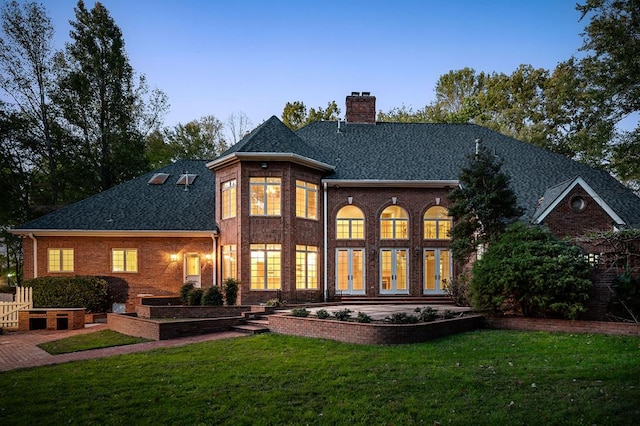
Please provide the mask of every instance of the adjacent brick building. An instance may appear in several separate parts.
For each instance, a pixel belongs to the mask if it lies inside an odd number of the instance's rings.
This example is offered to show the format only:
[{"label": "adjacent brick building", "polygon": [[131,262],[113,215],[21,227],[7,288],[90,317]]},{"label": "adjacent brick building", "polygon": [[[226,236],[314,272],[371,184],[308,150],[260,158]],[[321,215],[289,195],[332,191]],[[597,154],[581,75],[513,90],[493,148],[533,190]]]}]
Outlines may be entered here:
[{"label": "adjacent brick building", "polygon": [[113,275],[128,281],[130,300],[139,294],[175,294],[187,279],[205,287],[219,284],[229,276],[241,281],[239,303],[250,304],[277,298],[289,301],[317,301],[353,297],[426,297],[445,293],[446,283],[457,274],[448,247],[451,221],[447,214],[449,191],[458,185],[458,173],[480,142],[500,158],[524,212],[522,220],[545,225],[558,236],[577,235],[589,230],[610,230],[640,226],[640,199],[607,173],[476,125],[462,124],[376,123],[375,97],[367,93],[353,93],[346,98],[346,121],[321,121],[292,132],[274,115],[214,161],[180,161],[21,226],[12,231],[24,237],[25,278],[58,274]]}]

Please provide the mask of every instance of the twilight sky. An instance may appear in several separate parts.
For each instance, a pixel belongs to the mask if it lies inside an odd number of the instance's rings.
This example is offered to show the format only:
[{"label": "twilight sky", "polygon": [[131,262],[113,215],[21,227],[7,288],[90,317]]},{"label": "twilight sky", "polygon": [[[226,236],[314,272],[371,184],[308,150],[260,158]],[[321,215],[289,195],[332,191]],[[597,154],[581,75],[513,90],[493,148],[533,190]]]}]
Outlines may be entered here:
[{"label": "twilight sky", "polygon": [[[377,109],[385,111],[404,105],[418,110],[433,100],[436,80],[447,71],[470,67],[478,71],[512,73],[521,63],[551,70],[560,62],[577,53],[582,41],[580,34],[586,24],[575,9],[576,0],[368,0],[321,1],[289,0],[101,0],[123,33],[130,62],[137,73],[146,75],[150,86],[159,88],[168,95],[171,108],[164,124],[171,126],[211,114],[224,121],[233,113],[245,113],[255,127],[273,115],[280,117],[286,101],[302,101],[309,107],[324,107],[334,99],[344,114],[344,98],[353,91],[368,91],[377,98]],[[55,48],[62,48],[69,39],[69,20],[73,20],[76,0],[42,0],[56,29]],[[84,0],[87,8],[93,7],[95,0]]]}]

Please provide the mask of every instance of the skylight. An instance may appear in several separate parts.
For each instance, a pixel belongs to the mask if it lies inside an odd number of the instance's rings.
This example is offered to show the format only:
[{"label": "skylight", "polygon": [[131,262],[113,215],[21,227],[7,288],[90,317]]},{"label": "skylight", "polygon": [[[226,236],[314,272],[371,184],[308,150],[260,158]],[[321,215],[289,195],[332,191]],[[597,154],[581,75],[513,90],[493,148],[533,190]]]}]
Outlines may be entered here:
[{"label": "skylight", "polygon": [[197,176],[197,174],[183,173],[185,174],[182,174],[177,182],[177,185],[192,185],[195,180]]},{"label": "skylight", "polygon": [[164,184],[167,179],[170,175],[171,174],[163,173],[155,173],[148,182],[148,184],[156,185],[160,185]]}]

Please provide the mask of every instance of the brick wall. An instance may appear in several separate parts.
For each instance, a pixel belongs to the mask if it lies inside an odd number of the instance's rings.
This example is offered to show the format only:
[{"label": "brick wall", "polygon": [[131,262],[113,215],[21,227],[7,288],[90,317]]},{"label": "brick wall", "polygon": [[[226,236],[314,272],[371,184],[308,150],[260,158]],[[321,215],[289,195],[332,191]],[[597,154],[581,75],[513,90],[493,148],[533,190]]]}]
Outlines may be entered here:
[{"label": "brick wall", "polygon": [[107,319],[107,323],[110,329],[128,335],[155,340],[163,340],[172,339],[201,334],[206,334],[227,331],[233,327],[244,323],[244,318],[240,317],[234,317],[194,319],[189,321],[172,321],[168,322],[157,321],[150,319],[137,318],[134,314],[108,314]]},{"label": "brick wall", "polygon": [[139,318],[214,318],[234,316],[239,316],[244,312],[249,311],[251,307],[245,306],[165,306],[137,305],[135,310]]},{"label": "brick wall", "polygon": [[[608,231],[613,230],[613,220],[589,195],[583,188],[577,185],[555,208],[544,220],[542,224],[546,225],[553,234],[559,237],[583,235],[589,231],[600,230]],[[585,201],[584,209],[578,211],[573,208],[571,202],[576,197],[580,197]]]},{"label": "brick wall", "polygon": [[[123,279],[129,284],[128,292],[127,311],[132,312],[138,294],[164,295],[176,295],[184,281],[184,254],[194,252],[200,254],[202,287],[210,287],[213,281],[213,263],[204,257],[212,252],[212,238],[164,237],[37,237],[38,260],[38,276],[79,275],[88,275],[111,276]],[[112,272],[111,259],[112,248],[129,248],[138,250],[138,273],[124,273]],[[70,248],[74,250],[74,273],[48,272],[48,248]],[[33,260],[32,256],[33,240],[24,238],[25,264],[25,279],[33,278]],[[178,261],[172,262],[169,255],[178,254]]]},{"label": "brick wall", "polygon": [[595,321],[576,321],[556,319],[522,318],[524,317],[487,317],[484,321],[489,328],[530,331],[564,332],[571,333],[597,333],[615,335],[640,336],[640,324],[630,323]]},{"label": "brick wall", "polygon": [[404,324],[360,323],[297,317],[277,314],[269,316],[269,329],[274,333],[333,340],[350,343],[374,345],[416,343],[457,333],[473,330],[482,327],[482,317],[477,315],[428,323]]}]

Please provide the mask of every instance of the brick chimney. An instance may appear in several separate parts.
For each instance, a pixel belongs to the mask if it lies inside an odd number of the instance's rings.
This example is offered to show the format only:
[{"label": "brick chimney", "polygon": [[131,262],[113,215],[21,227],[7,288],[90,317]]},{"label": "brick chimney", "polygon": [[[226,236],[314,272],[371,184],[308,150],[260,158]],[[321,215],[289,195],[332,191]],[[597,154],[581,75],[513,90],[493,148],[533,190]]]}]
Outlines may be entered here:
[{"label": "brick chimney", "polygon": [[370,95],[370,92],[353,92],[348,96],[346,98],[346,121],[353,123],[368,123],[375,124],[376,120],[376,109],[375,105],[376,97]]}]

